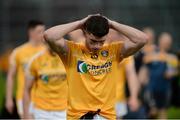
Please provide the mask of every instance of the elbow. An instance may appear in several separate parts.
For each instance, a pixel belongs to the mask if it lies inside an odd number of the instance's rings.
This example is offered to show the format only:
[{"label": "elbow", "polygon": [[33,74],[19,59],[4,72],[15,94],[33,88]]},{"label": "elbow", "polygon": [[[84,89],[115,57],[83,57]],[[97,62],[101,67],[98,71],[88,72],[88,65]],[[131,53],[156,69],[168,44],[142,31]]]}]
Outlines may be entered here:
[{"label": "elbow", "polygon": [[45,31],[43,35],[45,41],[49,41],[52,40],[51,34],[47,31]]},{"label": "elbow", "polygon": [[149,38],[144,32],[141,36],[141,38],[139,42],[140,46],[143,46],[148,43]]},{"label": "elbow", "polygon": [[149,37],[149,36],[144,33],[143,37],[142,38],[143,40],[142,41],[144,45],[148,43]]},{"label": "elbow", "polygon": [[46,30],[43,35],[44,39],[47,40],[48,40],[49,36],[48,32]]}]

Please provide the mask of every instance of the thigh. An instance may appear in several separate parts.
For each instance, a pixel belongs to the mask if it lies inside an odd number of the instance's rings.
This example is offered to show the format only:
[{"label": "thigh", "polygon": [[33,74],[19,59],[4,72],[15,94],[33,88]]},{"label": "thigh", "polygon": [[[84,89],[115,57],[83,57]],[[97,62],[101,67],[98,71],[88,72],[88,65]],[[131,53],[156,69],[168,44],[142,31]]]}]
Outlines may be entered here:
[{"label": "thigh", "polygon": [[97,115],[94,116],[93,120],[108,120],[106,118],[102,117],[102,116],[97,114]]},{"label": "thigh", "polygon": [[34,115],[33,113],[35,120],[41,119],[42,120],[49,120],[53,117],[51,117],[51,112],[39,109],[35,108],[34,109],[33,111]]},{"label": "thigh", "polygon": [[117,102],[115,107],[116,111],[116,116],[118,117],[122,117],[127,114],[127,104],[124,102]]},{"label": "thigh", "polygon": [[23,114],[23,104],[22,100],[17,100],[16,103],[18,113],[21,117]]},{"label": "thigh", "polygon": [[66,117],[66,110],[62,110],[64,111],[53,111],[52,114],[52,118],[55,120],[59,120],[57,119],[62,120],[66,119],[67,115]]},{"label": "thigh", "polygon": [[[23,101],[21,100],[17,100],[16,104],[18,112],[19,115],[23,115]],[[33,114],[33,103],[31,102],[29,106],[29,113],[32,114]]]}]

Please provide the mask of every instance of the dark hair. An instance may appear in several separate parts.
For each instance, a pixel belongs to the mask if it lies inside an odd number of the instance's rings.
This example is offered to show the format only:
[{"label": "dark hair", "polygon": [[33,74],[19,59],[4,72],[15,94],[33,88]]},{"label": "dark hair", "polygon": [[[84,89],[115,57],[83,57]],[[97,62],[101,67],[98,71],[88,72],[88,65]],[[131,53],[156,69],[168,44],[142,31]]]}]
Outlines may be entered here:
[{"label": "dark hair", "polygon": [[30,20],[28,23],[27,29],[30,30],[28,29],[33,29],[39,25],[43,25],[45,24],[41,21],[37,20]]},{"label": "dark hair", "polygon": [[109,26],[108,21],[107,19],[101,16],[93,16],[88,19],[87,20],[84,24],[83,27],[83,29],[89,33],[91,33],[95,36],[98,37],[102,37],[106,35],[107,33],[108,35],[109,30]]}]

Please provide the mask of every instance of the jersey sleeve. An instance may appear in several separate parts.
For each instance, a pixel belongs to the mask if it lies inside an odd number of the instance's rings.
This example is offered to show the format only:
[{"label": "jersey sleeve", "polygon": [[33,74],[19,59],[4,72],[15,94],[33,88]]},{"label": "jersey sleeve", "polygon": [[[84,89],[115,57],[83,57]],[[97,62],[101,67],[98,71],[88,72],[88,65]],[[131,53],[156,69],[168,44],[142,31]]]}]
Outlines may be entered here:
[{"label": "jersey sleeve", "polygon": [[30,61],[29,61],[25,71],[26,76],[25,74],[27,80],[35,80],[37,75],[36,70],[36,56],[35,56],[33,57],[32,57]]},{"label": "jersey sleeve", "polygon": [[134,65],[134,57],[133,56],[129,56],[129,57],[124,59],[124,64],[127,65],[133,63]]}]

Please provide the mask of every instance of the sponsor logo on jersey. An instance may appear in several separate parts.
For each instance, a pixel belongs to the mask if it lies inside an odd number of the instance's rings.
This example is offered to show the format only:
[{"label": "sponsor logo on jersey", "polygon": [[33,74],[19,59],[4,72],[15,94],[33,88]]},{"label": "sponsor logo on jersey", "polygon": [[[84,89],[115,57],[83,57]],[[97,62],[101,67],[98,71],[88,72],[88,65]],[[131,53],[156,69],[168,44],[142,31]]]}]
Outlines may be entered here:
[{"label": "sponsor logo on jersey", "polygon": [[78,61],[77,66],[77,71],[81,73],[85,73],[89,72],[89,74],[93,75],[93,76],[107,73],[111,71],[112,63],[112,61],[110,61],[100,65],[96,65],[88,64],[84,61]]},{"label": "sponsor logo on jersey", "polygon": [[87,64],[83,61],[78,61],[77,66],[77,71],[81,73],[87,73],[88,69],[87,71]]},{"label": "sponsor logo on jersey", "polygon": [[44,83],[48,83],[49,79],[48,75],[42,74],[44,75],[39,76],[41,77],[41,81],[42,79]]}]

